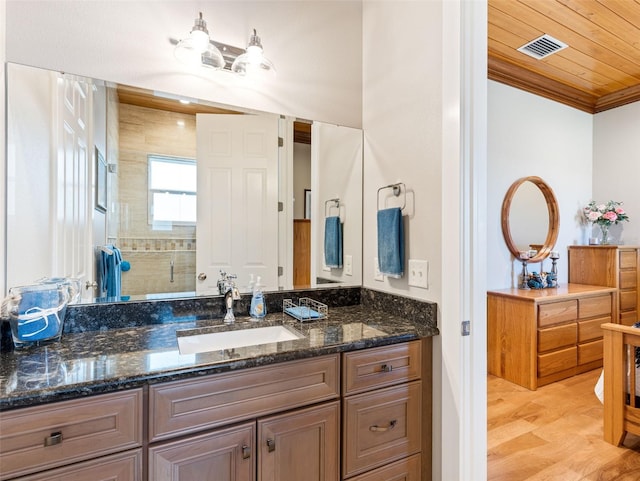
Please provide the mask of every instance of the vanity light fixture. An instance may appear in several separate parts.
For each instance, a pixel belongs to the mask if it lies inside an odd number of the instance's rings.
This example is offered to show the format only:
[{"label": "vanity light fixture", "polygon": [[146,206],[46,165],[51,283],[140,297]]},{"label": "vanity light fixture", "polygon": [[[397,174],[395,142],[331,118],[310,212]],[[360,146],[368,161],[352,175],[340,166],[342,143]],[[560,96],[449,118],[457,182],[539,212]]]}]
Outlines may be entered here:
[{"label": "vanity light fixture", "polygon": [[190,32],[189,36],[179,41],[175,48],[174,53],[177,59],[189,65],[199,65],[216,69],[222,69],[225,65],[225,61],[223,56],[219,49],[210,41],[209,33],[206,26],[206,22],[203,18],[201,11],[199,17],[195,19],[194,26]]},{"label": "vanity light fixture", "polygon": [[253,72],[260,72],[265,71],[271,73],[275,73],[275,68],[272,62],[264,56],[263,49],[260,38],[257,34],[256,29],[253,29],[253,33],[250,37],[246,52],[236,58],[231,66],[231,70],[235,73],[242,75]]},{"label": "vanity light fixture", "polygon": [[174,52],[177,59],[188,65],[229,71],[242,75],[261,72],[275,73],[275,68],[272,62],[264,56],[260,38],[254,28],[246,50],[219,42],[211,39],[201,12],[200,12],[188,37],[178,41],[171,41],[176,45]]}]

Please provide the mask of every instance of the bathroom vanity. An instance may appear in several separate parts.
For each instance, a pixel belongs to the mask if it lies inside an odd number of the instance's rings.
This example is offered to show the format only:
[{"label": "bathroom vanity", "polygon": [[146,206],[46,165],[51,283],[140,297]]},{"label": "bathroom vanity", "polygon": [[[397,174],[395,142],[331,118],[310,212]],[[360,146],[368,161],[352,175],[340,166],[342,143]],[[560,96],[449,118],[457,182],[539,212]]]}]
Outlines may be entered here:
[{"label": "bathroom vanity", "polygon": [[[397,478],[412,480],[431,479],[431,337],[438,333],[434,325],[361,305],[332,308],[327,319],[303,323],[278,312],[257,323],[240,317],[234,326],[222,326],[220,320],[178,322],[64,335],[59,344],[1,354],[0,443],[0,479],[28,480],[60,479],[177,480],[211,479],[211,473],[224,473],[231,480],[298,481],[302,479],[370,481]],[[175,336],[263,327],[284,326],[302,335],[294,340],[190,354],[180,354]]]}]

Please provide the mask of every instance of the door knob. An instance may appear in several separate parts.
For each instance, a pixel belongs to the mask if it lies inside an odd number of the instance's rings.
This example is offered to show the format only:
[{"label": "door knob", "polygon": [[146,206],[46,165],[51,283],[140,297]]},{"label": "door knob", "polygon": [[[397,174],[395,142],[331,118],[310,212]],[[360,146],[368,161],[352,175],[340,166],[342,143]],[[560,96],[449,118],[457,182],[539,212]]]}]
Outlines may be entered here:
[{"label": "door knob", "polygon": [[197,277],[197,278],[199,281],[203,281],[206,280],[207,276],[205,273],[199,273]]},{"label": "door knob", "polygon": [[86,281],[85,286],[86,290],[88,290],[92,288],[95,289],[98,287],[96,281],[90,282],[92,281]]}]

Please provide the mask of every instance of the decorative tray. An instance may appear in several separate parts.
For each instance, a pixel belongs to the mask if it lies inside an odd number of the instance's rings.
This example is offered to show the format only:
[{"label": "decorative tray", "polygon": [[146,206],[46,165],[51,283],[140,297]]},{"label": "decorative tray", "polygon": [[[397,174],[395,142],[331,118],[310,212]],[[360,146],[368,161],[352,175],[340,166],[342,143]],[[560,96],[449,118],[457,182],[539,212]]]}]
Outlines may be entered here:
[{"label": "decorative tray", "polygon": [[298,299],[298,304],[294,303],[292,299],[283,299],[283,312],[300,321],[308,321],[324,319],[328,317],[328,306],[320,302],[306,297]]}]

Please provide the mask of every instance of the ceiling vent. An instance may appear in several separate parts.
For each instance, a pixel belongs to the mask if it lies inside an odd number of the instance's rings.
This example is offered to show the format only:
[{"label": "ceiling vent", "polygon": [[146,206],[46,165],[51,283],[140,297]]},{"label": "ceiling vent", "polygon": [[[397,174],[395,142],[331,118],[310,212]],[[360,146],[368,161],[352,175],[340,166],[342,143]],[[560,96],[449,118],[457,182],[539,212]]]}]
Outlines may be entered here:
[{"label": "ceiling vent", "polygon": [[568,45],[546,34],[516,49],[521,52],[537,59],[542,59],[567,47]]}]

